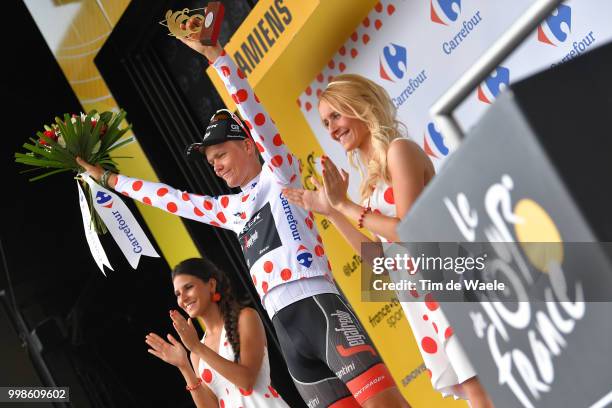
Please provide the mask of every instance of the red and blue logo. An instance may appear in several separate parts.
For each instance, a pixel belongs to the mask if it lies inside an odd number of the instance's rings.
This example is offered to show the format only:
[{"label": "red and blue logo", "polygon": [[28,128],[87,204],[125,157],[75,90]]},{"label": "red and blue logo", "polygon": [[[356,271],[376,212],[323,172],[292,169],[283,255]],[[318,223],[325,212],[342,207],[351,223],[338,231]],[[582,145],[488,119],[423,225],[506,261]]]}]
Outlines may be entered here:
[{"label": "red and blue logo", "polygon": [[571,30],[571,7],[562,4],[539,26],[537,31],[538,41],[555,47],[566,41]]},{"label": "red and blue logo", "polygon": [[499,66],[478,88],[478,99],[484,103],[491,104],[504,88],[508,86],[510,82],[510,71],[507,67]]},{"label": "red and blue logo", "polygon": [[430,0],[430,17],[433,22],[444,25],[448,25],[456,21],[459,16],[461,12],[461,0]]},{"label": "red and blue logo", "polygon": [[96,203],[106,208],[112,208],[113,204],[113,200],[112,196],[101,191],[96,192]]},{"label": "red and blue logo", "polygon": [[444,157],[448,155],[449,151],[448,147],[444,144],[444,140],[443,136],[436,128],[434,122],[429,122],[425,131],[424,139],[423,144],[424,151],[430,156],[436,158]]},{"label": "red and blue logo", "polygon": [[311,265],[313,261],[313,254],[309,252],[307,248],[303,245],[300,245],[298,249],[298,254],[296,258],[299,264],[305,267],[306,268],[310,268]]},{"label": "red and blue logo", "polygon": [[407,51],[405,47],[391,43],[383,48],[382,54],[379,58],[379,74],[381,78],[389,81],[394,82],[403,78],[407,70]]}]

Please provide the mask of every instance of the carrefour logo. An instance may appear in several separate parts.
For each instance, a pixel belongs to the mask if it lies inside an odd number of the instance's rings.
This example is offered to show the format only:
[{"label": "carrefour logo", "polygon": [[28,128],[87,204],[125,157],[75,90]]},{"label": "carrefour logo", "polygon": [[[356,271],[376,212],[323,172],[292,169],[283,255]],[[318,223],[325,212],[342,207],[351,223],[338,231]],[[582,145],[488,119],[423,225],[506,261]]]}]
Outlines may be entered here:
[{"label": "carrefour logo", "polygon": [[449,151],[448,147],[445,145],[443,136],[436,128],[434,122],[428,122],[425,132],[423,145],[425,153],[432,157],[437,158],[443,157],[448,155]]},{"label": "carrefour logo", "polygon": [[313,261],[313,256],[304,245],[300,245],[298,249],[296,258],[299,264],[306,268],[310,268],[311,265]]},{"label": "carrefour logo", "polygon": [[[551,67],[568,61],[586,52],[596,41],[594,32],[590,31],[583,35],[576,35],[576,33],[572,33],[572,8],[566,5],[560,5],[543,23],[538,26],[537,33],[537,38],[540,43],[556,47],[567,44],[565,55],[561,58],[559,62],[552,64]],[[577,38],[574,40],[569,40],[570,36]]]},{"label": "carrefour logo", "polygon": [[101,191],[96,192],[96,203],[106,208],[112,208],[113,204],[113,200],[112,196]]},{"label": "carrefour logo", "polygon": [[381,78],[389,81],[394,82],[403,78],[407,70],[407,52],[405,47],[391,43],[383,48],[382,54],[379,58],[379,72]]},{"label": "carrefour logo", "polygon": [[391,43],[384,47],[379,60],[379,74],[382,79],[392,82],[401,81],[402,89],[400,93],[392,97],[392,102],[397,109],[410,98],[427,79],[426,73],[424,69],[419,72],[414,77],[408,77],[407,51],[406,47]]},{"label": "carrefour logo", "polygon": [[430,0],[430,13],[431,21],[440,24],[444,25],[448,25],[456,20],[461,12],[461,0]]},{"label": "carrefour logo", "polygon": [[560,5],[538,28],[538,41],[549,45],[556,46],[566,41],[571,30],[571,8],[566,5]]},{"label": "carrefour logo", "polygon": [[508,86],[510,82],[510,69],[500,66],[478,87],[478,99],[484,103],[491,104],[504,88]]}]

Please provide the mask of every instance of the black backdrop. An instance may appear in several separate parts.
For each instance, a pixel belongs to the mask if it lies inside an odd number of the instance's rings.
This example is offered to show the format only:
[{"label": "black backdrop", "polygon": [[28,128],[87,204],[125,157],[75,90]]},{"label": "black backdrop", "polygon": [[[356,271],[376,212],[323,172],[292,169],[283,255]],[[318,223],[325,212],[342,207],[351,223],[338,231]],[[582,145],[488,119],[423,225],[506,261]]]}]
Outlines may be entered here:
[{"label": "black backdrop", "polygon": [[[55,116],[67,112],[79,112],[82,108],[23,3],[9,1],[10,24],[5,29],[19,30],[19,39],[5,32],[6,70],[2,88],[8,105],[4,111],[5,135],[1,150],[2,198],[0,233],[6,265],[0,264],[0,300],[8,318],[0,319],[2,344],[11,344],[13,348],[3,348],[0,354],[4,373],[1,385],[70,385],[72,406],[115,407],[188,407],[193,405],[178,371],[147,354],[144,335],[151,331],[162,333],[173,332],[166,313],[176,305],[169,278],[170,266],[162,259],[142,258],[137,271],[132,270],[112,241],[105,236],[102,240],[115,270],[103,277],[91,257],[84,237],[75,183],[68,174],[55,176],[41,182],[29,183],[12,157],[24,142]],[[195,2],[170,2],[154,5],[144,0],[133,0],[96,59],[96,64],[120,106],[126,110],[135,133],[160,179],[173,185],[201,193],[216,194],[228,191],[214,176],[205,163],[189,165],[182,158],[183,147],[199,137],[199,130],[213,111],[222,106],[221,99],[202,71],[207,63],[169,37],[157,23],[168,8],[197,7]],[[239,247],[231,234],[196,223],[185,222],[200,251],[228,271],[238,292],[246,299],[251,299],[266,322],[274,383],[291,406],[303,406],[288,376],[269,323],[250,284]],[[253,1],[226,2],[227,14],[222,33],[224,42],[248,14]],[[151,238],[132,202],[126,201]],[[14,345],[24,343],[23,352],[15,353]],[[39,340],[43,348],[28,346]]]}]

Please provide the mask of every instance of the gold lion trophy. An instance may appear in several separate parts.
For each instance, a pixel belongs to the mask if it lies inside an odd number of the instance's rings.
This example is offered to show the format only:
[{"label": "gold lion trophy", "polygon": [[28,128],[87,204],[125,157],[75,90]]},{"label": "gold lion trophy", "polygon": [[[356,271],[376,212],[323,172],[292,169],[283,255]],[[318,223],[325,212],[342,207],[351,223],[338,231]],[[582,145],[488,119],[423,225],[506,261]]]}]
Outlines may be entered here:
[{"label": "gold lion trophy", "polygon": [[[198,38],[201,44],[209,46],[215,45],[218,39],[224,14],[224,7],[222,3],[218,1],[209,2],[204,8],[190,10],[187,8],[177,11],[168,10],[165,16],[165,20],[159,22],[170,30],[169,35],[182,38],[188,37],[194,34],[198,34]],[[185,25],[191,17],[195,17],[201,22],[190,29]],[[203,10],[204,14],[189,14],[198,10]]]}]

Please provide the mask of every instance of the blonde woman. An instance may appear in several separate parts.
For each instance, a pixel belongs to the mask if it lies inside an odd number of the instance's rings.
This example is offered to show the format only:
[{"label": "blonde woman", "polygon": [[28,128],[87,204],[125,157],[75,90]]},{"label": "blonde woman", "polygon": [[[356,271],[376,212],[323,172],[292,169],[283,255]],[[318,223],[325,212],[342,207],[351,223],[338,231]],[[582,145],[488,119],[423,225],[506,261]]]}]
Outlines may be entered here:
[{"label": "blonde woman", "polygon": [[[286,189],[282,192],[291,202],[324,215],[329,218],[344,237],[359,254],[361,243],[371,241],[359,228],[365,228],[372,232],[378,240],[394,242],[399,240],[396,230],[400,221],[406,214],[435,173],[433,165],[420,146],[402,136],[401,125],[396,119],[396,111],[387,93],[382,87],[362,76],[352,74],[338,75],[320,96],[318,108],[322,122],[332,139],[340,143],[349,156],[350,162],[359,169],[362,176],[360,187],[360,204],[352,202],[347,196],[348,184],[348,175],[344,170],[340,171],[326,155],[322,159],[324,184],[320,185],[313,177],[317,191],[298,189]],[[435,302],[414,302],[403,304],[403,308],[418,343],[434,387],[443,394],[468,399],[473,407],[493,407],[492,403],[485,392],[442,311]],[[358,222],[357,229],[349,220]]]}]

